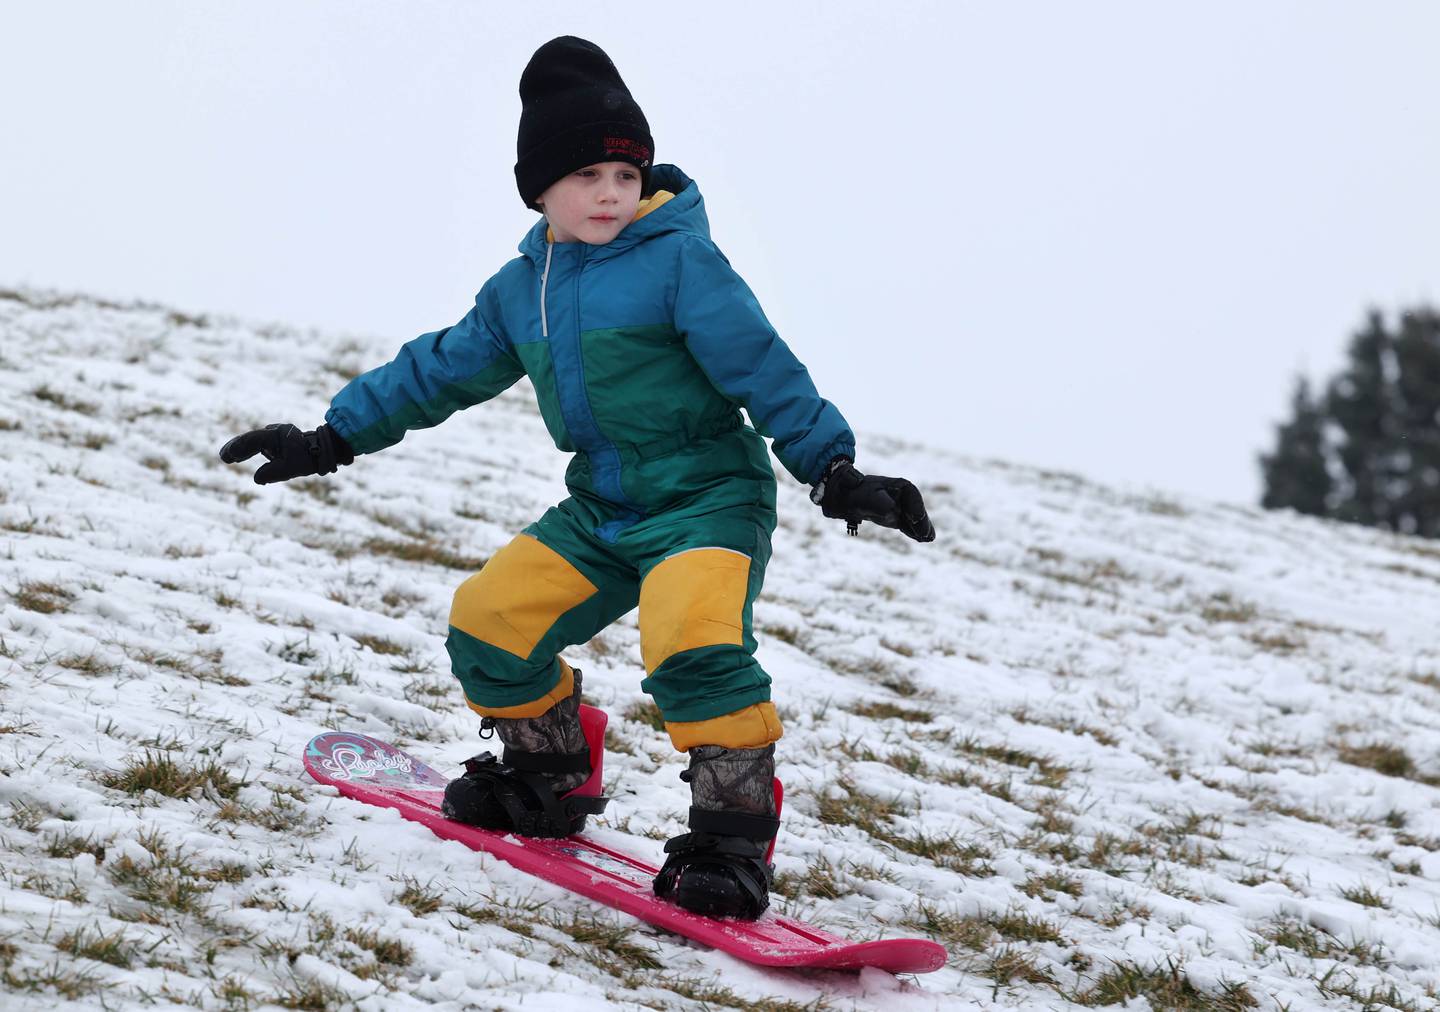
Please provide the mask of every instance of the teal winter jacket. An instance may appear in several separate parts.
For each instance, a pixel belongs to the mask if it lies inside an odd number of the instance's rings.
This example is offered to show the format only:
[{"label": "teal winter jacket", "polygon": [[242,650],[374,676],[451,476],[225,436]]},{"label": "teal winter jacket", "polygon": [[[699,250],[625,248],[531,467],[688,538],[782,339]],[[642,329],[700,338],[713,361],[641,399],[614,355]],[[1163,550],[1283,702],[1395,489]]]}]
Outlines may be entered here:
[{"label": "teal winter jacket", "polygon": [[[772,436],[774,454],[799,482],[814,483],[835,455],[854,456],[854,437],[840,412],[818,394],[806,370],[768,322],[752,292],[711,239],[699,186],[672,165],[657,165],[651,175],[657,193],[615,240],[603,246],[551,242],[543,218],[522,239],[520,253],[482,286],[473,309],[453,327],[423,335],[404,345],[394,360],[354,379],[335,396],[325,420],[360,455],[397,443],[407,430],[436,425],[455,411],[492,398],[526,374],[531,378],[544,422],[559,449],[575,454],[566,472],[567,486],[599,519],[595,533],[608,542],[638,520],[668,511],[705,513],[731,504],[774,507],[774,476],[759,435]],[[748,414],[754,429],[742,423],[740,407]]]}]

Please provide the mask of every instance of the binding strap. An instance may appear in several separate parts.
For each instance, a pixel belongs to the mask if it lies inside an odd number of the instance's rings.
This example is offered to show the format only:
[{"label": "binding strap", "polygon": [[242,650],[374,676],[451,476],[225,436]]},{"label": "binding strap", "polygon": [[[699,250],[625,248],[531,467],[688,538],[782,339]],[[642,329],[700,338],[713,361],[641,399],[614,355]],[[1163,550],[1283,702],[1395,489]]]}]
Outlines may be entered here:
[{"label": "binding strap", "polygon": [[720,868],[727,869],[744,895],[745,916],[756,918],[768,906],[768,892],[773,884],[773,867],[766,862],[763,841],[731,836],[720,836],[697,831],[669,840],[663,848],[668,858],[655,879],[653,888],[658,896],[667,897],[675,892],[685,871],[693,868],[697,870]]},{"label": "binding strap", "polygon": [[745,838],[760,841],[772,840],[777,834],[780,823],[779,818],[732,811],[715,811],[692,806],[689,811],[689,827],[693,832]]},{"label": "binding strap", "polygon": [[[571,820],[582,814],[598,814],[604,811],[610,799],[602,796],[580,796],[568,794],[562,798],[557,797],[550,785],[539,772],[519,768],[508,762],[500,762],[492,753],[483,753],[465,761],[466,777],[489,784],[497,802],[506,810],[516,831],[524,835],[556,838],[570,835]],[[574,755],[548,756],[521,752],[515,754],[523,759],[554,758],[568,761],[574,759]],[[580,772],[588,767],[588,760],[577,770],[561,770]]]},{"label": "binding strap", "polygon": [[506,746],[504,750],[502,762],[513,769],[528,772],[547,774],[586,773],[590,771],[590,750],[573,753],[540,753],[516,750]]}]

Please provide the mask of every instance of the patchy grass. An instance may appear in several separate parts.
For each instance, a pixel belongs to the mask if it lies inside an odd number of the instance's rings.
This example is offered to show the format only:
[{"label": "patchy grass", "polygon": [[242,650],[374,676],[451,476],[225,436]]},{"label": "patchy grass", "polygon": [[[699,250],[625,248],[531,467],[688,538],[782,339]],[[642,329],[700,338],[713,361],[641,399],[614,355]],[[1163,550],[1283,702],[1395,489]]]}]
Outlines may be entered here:
[{"label": "patchy grass", "polygon": [[1416,763],[1406,750],[1398,746],[1379,742],[1373,742],[1357,746],[1340,745],[1338,749],[1339,759],[1347,764],[1372,769],[1387,776],[1414,780],[1434,786],[1440,786],[1440,777],[1420,773]]},{"label": "patchy grass", "polygon": [[614,976],[623,978],[636,970],[651,970],[662,969],[664,965],[657,950],[634,942],[635,934],[631,927],[612,918],[576,911],[567,916],[556,914],[549,919],[550,925],[568,935],[583,947],[579,953],[583,958]]},{"label": "patchy grass", "polygon": [[222,665],[223,651],[219,648],[198,651],[188,655],[167,652],[144,646],[124,645],[123,649],[128,658],[138,664],[148,668],[173,671],[202,682],[227,686],[246,686],[251,683],[242,677],[227,672]]},{"label": "patchy grass", "polygon": [[1209,624],[1244,624],[1254,621],[1259,615],[1258,605],[1238,599],[1228,592],[1221,592],[1212,595],[1200,605],[1199,616]]},{"label": "patchy grass", "polygon": [[197,869],[177,850],[173,850],[156,832],[140,838],[139,842],[150,854],[150,859],[137,861],[128,854],[109,864],[108,873],[111,880],[135,902],[135,908],[126,915],[129,919],[155,924],[167,923],[170,914],[192,914],[202,911],[207,896],[214,887],[203,872]]},{"label": "patchy grass", "polygon": [[304,809],[297,801],[296,797],[286,791],[272,786],[270,803],[263,807],[240,803],[230,800],[221,805],[215,813],[216,819],[226,822],[249,822],[276,833],[296,834],[306,829],[309,818]]},{"label": "patchy grass", "polygon": [[1058,871],[1052,871],[1044,874],[1028,878],[1022,888],[1022,892],[1029,897],[1047,899],[1057,892],[1077,898],[1083,894],[1083,885],[1078,879]]},{"label": "patchy grass", "polygon": [[90,853],[98,863],[103,863],[106,855],[106,844],[96,840],[93,834],[80,835],[77,831],[67,829],[46,841],[46,853],[51,857],[71,859],[81,853]]},{"label": "patchy grass", "polygon": [[1245,640],[1264,652],[1285,656],[1305,651],[1309,642],[1302,636],[1294,632],[1284,631],[1265,632],[1259,631],[1252,631],[1245,634]]},{"label": "patchy grass", "polygon": [[1348,959],[1359,965],[1368,965],[1383,968],[1389,965],[1383,945],[1356,938],[1346,945],[1333,936],[1311,925],[1292,918],[1278,918],[1258,927],[1255,932],[1260,938],[1274,946],[1294,951],[1314,960],[1339,960]]},{"label": "patchy grass", "polygon": [[113,674],[119,670],[118,666],[100,657],[95,650],[85,654],[76,653],[59,656],[55,659],[54,663],[61,667],[94,677],[98,677]]},{"label": "patchy grass", "polygon": [[89,416],[95,416],[99,411],[99,406],[93,403],[76,398],[61,391],[54,390],[47,383],[42,385],[30,391],[32,397],[61,409]]},{"label": "patchy grass", "polygon": [[349,995],[337,987],[314,980],[301,980],[294,978],[275,995],[273,1002],[281,1008],[321,1012],[353,1006]]},{"label": "patchy grass", "polygon": [[772,891],[793,900],[808,897],[822,899],[836,899],[860,893],[865,884],[877,881],[893,883],[897,880],[894,875],[882,868],[862,866],[856,863],[843,861],[838,865],[823,856],[804,862],[802,873],[783,872],[776,874]]},{"label": "patchy grass", "polygon": [[236,973],[220,979],[212,986],[210,992],[226,1009],[248,1009],[259,1003],[258,996],[248,989],[244,978]]},{"label": "patchy grass", "polygon": [[889,719],[899,719],[907,722],[928,723],[934,721],[935,715],[932,711],[916,708],[909,708],[883,701],[881,702],[858,703],[845,708],[850,712],[859,716],[880,720]]},{"label": "patchy grass", "polygon": [[1321,995],[1326,998],[1335,997],[1347,998],[1359,1004],[1363,1012],[1367,1012],[1384,1007],[1403,1012],[1424,1012],[1435,1009],[1434,1004],[1421,1005],[1414,1000],[1403,996],[1393,983],[1387,989],[1375,985],[1365,990],[1359,986],[1357,977],[1335,965],[1314,982]]},{"label": "patchy grass", "polygon": [[1017,979],[1027,983],[1053,986],[1056,982],[1052,973],[1040,964],[1038,955],[1016,947],[1004,947],[988,958],[980,969],[980,973],[997,984],[1007,984]]},{"label": "patchy grass", "polygon": [[956,947],[977,951],[986,950],[995,935],[994,928],[983,917],[976,915],[962,915],[957,912],[944,909],[922,900],[914,915],[904,923],[921,931],[931,938],[940,942],[953,951]]},{"label": "patchy grass", "polygon": [[285,662],[302,667],[319,658],[319,652],[311,645],[309,637],[305,636],[294,640],[287,640],[277,645],[267,645],[267,653],[273,648],[275,655]]},{"label": "patchy grass", "polygon": [[75,593],[63,586],[54,583],[38,581],[22,581],[16,590],[8,592],[12,600],[21,608],[43,614],[49,614],[67,611],[76,599]]},{"label": "patchy grass", "polygon": [[620,736],[613,725],[607,725],[605,733],[604,748],[608,751],[634,756],[638,754],[636,748],[626,739]]},{"label": "patchy grass", "polygon": [[479,571],[488,560],[484,557],[468,556],[455,552],[441,544],[428,540],[416,540],[404,541],[373,537],[368,539],[361,545],[360,550],[369,554],[387,556],[404,561],[431,563],[445,568],[471,572]]},{"label": "patchy grass", "polygon": [[665,721],[659,708],[652,700],[644,699],[633,703],[624,710],[622,714],[623,719],[648,726],[654,730],[663,732],[665,728]]},{"label": "patchy grass", "polygon": [[364,634],[358,634],[353,637],[360,646],[368,649],[377,654],[385,656],[393,656],[404,655],[408,653],[408,648],[378,635]]},{"label": "patchy grass", "polygon": [[41,823],[48,817],[49,813],[36,804],[19,801],[13,801],[11,805],[11,809],[8,818],[9,823],[24,832],[35,832]]},{"label": "patchy grass", "polygon": [[127,937],[122,929],[107,935],[96,926],[93,930],[81,929],[64,935],[55,943],[58,950],[80,958],[86,958],[123,968],[130,967],[138,949],[138,944]]},{"label": "patchy grass", "polygon": [[1352,887],[1344,887],[1339,890],[1340,895],[1351,902],[1368,907],[1382,909],[1390,909],[1391,903],[1389,898],[1380,893],[1367,884],[1363,883]]},{"label": "patchy grass", "polygon": [[989,916],[988,921],[1002,937],[1012,941],[1066,943],[1057,926],[1042,917],[1038,917],[1017,909],[1010,909],[1001,914]]},{"label": "patchy grass", "polygon": [[1193,986],[1184,972],[1182,965],[1167,959],[1166,963],[1147,968],[1133,962],[1116,963],[1085,989],[1066,996],[1076,1004],[1093,1007],[1123,1004],[1137,998],[1145,998],[1152,1008],[1182,1012],[1232,1012],[1259,1007],[1259,1002],[1244,983],[1222,983],[1219,994],[1202,992]]},{"label": "patchy grass", "polygon": [[105,986],[98,975],[87,969],[76,969],[68,959],[63,962],[58,959],[49,966],[17,972],[7,967],[0,975],[0,983],[11,990],[38,993],[54,991],[59,996],[73,1001],[100,992]]},{"label": "patchy grass", "polygon": [[410,910],[418,918],[437,912],[445,905],[443,891],[430,888],[428,884],[422,884],[412,877],[406,876],[400,880],[404,888],[393,898],[396,902]]},{"label": "patchy grass", "polygon": [[82,884],[72,875],[67,879],[60,879],[37,873],[32,873],[23,877],[19,883],[20,889],[36,893],[52,900],[64,900],[77,905],[88,903],[88,893]]},{"label": "patchy grass", "polygon": [[1105,927],[1113,928],[1149,920],[1154,916],[1153,910],[1143,903],[1135,899],[1122,899],[1112,903],[1093,920]]},{"label": "patchy grass", "polygon": [[380,600],[390,615],[400,617],[407,613],[425,600],[423,595],[396,587],[390,589],[383,593]]},{"label": "patchy grass", "polygon": [[406,967],[414,961],[414,949],[400,939],[383,937],[378,930],[367,928],[350,928],[345,931],[344,938],[358,947],[371,953],[374,957],[377,963],[395,967]]},{"label": "patchy grass", "polygon": [[536,924],[547,909],[547,904],[542,902],[492,896],[480,896],[477,903],[466,901],[452,905],[456,914],[476,923],[498,925],[513,933],[527,937],[534,937]]},{"label": "patchy grass", "polygon": [[746,999],[713,979],[670,977],[647,981],[656,987],[665,989],[686,1000],[685,1009],[693,1008],[700,1012],[723,1009],[741,1012],[827,1012],[834,1007],[828,998],[821,996],[810,1002],[802,1003],[773,996],[768,996],[755,1000]]},{"label": "patchy grass", "polygon": [[243,603],[241,599],[233,595],[222,589],[218,589],[212,594],[212,598],[218,606],[227,610],[240,608]]},{"label": "patchy grass", "polygon": [[920,689],[916,682],[911,678],[905,675],[888,675],[880,680],[879,684],[901,697],[910,698],[918,695]]},{"label": "patchy grass", "polygon": [[955,747],[959,752],[988,759],[1002,764],[1035,771],[1037,775],[1034,782],[1041,786],[1056,788],[1061,787],[1072,770],[1051,757],[1040,755],[1008,746],[983,744],[975,739],[967,737],[956,743]]},{"label": "patchy grass", "polygon": [[1119,743],[1115,736],[1104,730],[1069,717],[1058,717],[1030,712],[1027,708],[1022,707],[1010,712],[1010,716],[1019,723],[1040,725],[1069,734],[1090,737],[1100,744],[1115,748]]},{"label": "patchy grass", "polygon": [[984,846],[974,843],[962,842],[957,834],[929,834],[921,830],[911,836],[895,828],[895,816],[907,814],[898,800],[888,801],[860,790],[850,780],[840,780],[837,791],[825,790],[814,795],[819,821],[828,825],[854,827],[902,852],[921,857],[945,868],[973,877],[987,877],[995,873],[988,861],[994,856]]},{"label": "patchy grass", "polygon": [[213,760],[200,767],[189,767],[178,763],[164,752],[146,750],[141,756],[132,758],[118,771],[101,773],[98,778],[101,785],[137,796],[152,791],[172,798],[190,798],[198,791],[208,788],[222,799],[233,801],[238,793],[246,784],[232,776],[229,770]]},{"label": "patchy grass", "polygon": [[791,646],[800,647],[803,639],[801,632],[796,628],[785,626],[762,625],[757,627],[756,631],[760,636],[781,641]]},{"label": "patchy grass", "polygon": [[287,483],[287,488],[310,496],[327,505],[334,505],[338,498],[338,490],[335,484],[326,479],[317,477],[300,480],[293,480]]},{"label": "patchy grass", "polygon": [[836,790],[825,789],[815,795],[819,819],[824,825],[853,826],[879,839],[890,832],[884,825],[896,812],[904,812],[897,801],[888,802],[861,790],[850,780],[844,779],[835,784]]},{"label": "patchy grass", "polygon": [[452,676],[429,678],[414,677],[402,687],[402,695],[408,702],[434,708],[439,702],[457,696],[460,692],[458,684]]},{"label": "patchy grass", "polygon": [[965,788],[974,787],[992,796],[1011,803],[1016,801],[1010,780],[992,780],[969,769],[958,767],[946,767],[935,772],[934,779],[943,784]]}]

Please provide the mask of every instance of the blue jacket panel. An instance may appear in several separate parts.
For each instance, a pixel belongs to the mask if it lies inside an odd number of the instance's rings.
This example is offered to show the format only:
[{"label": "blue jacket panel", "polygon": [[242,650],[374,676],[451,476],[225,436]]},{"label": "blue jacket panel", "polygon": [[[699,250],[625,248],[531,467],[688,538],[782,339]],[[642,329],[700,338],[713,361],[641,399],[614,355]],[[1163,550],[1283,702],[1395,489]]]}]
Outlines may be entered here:
[{"label": "blue jacket panel", "polygon": [[[619,517],[645,515],[667,506],[650,476],[654,459],[739,427],[735,409],[743,406],[758,431],[773,438],[773,452],[797,480],[812,484],[835,455],[854,456],[854,437],[839,410],[818,395],[809,374],[769,323],[752,292],[712,241],[699,187],[674,166],[660,165],[652,170],[653,185],[674,195],[642,213],[609,244],[553,243],[542,217],[520,242],[520,257],[506,264],[482,289],[471,312],[452,328],[421,336],[404,347],[394,361],[353,379],[334,399],[326,420],[361,454],[398,442],[406,430],[437,424],[452,412],[496,395],[525,373],[530,374],[547,427],[558,448],[578,454],[566,479],[581,492],[613,505]],[[693,461],[680,470],[694,483]],[[724,468],[725,454],[715,454],[716,466]]]}]

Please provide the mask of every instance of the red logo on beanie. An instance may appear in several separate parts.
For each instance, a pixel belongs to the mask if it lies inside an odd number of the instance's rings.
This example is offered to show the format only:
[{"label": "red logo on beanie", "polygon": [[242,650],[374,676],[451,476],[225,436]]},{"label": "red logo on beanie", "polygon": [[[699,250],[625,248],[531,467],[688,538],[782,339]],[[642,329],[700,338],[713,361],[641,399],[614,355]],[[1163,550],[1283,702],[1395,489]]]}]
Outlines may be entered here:
[{"label": "red logo on beanie", "polygon": [[650,149],[641,142],[628,138],[606,136],[604,142],[606,155],[620,155],[637,162],[642,167],[648,166],[651,155]]}]

